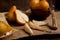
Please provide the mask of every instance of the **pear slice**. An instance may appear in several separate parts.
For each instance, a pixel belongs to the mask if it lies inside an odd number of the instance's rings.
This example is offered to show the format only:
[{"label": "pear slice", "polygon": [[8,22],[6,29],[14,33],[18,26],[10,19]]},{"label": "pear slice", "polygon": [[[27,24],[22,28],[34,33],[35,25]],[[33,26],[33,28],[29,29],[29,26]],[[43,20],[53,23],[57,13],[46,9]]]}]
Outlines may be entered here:
[{"label": "pear slice", "polygon": [[16,20],[15,17],[16,17],[14,11],[15,13],[16,7],[17,6],[12,6],[9,11],[7,15],[7,19],[10,21],[15,21]]},{"label": "pear slice", "polygon": [[[29,21],[29,20],[28,16],[21,11],[20,10],[16,10],[16,14],[17,16],[15,17],[19,18],[19,16],[22,17],[23,20],[27,22]],[[21,21],[22,21],[22,20],[21,19]]]},{"label": "pear slice", "polygon": [[1,21],[0,22],[0,38],[6,37],[12,34],[18,30],[12,28],[11,26],[6,24],[5,22]]},{"label": "pear slice", "polygon": [[51,33],[53,31],[47,30],[47,28],[41,26],[41,27],[38,25],[32,22],[29,22],[30,27],[33,29],[35,29],[46,32]]},{"label": "pear slice", "polygon": [[33,22],[29,22],[29,24],[32,29],[36,29],[41,31],[45,31],[46,29],[47,28],[39,27],[39,26],[34,24]]},{"label": "pear slice", "polygon": [[33,32],[29,25],[26,23],[24,27],[25,28],[23,29],[31,35],[33,35]]},{"label": "pear slice", "polygon": [[32,22],[40,26],[46,25],[48,24],[44,21],[40,21],[32,20]]}]

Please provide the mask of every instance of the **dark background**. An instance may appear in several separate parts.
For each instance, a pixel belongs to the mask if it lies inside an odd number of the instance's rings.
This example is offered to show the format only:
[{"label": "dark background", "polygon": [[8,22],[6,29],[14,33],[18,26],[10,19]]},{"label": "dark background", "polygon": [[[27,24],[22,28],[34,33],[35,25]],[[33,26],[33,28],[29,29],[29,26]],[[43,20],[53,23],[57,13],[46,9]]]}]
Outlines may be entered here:
[{"label": "dark background", "polygon": [[25,9],[26,11],[29,7],[28,3],[29,5],[29,0],[0,0],[0,12],[4,12],[9,10],[11,6],[12,7],[14,5],[16,5],[18,9],[25,11]]},{"label": "dark background", "polygon": [[[26,10],[29,8],[29,1],[31,0],[0,0],[0,12],[4,12],[9,10],[11,6],[16,5],[18,9],[25,11]],[[59,7],[60,1],[58,0],[53,0],[53,2],[54,6],[55,4],[56,9],[60,9],[60,5]],[[51,2],[52,0],[46,0],[48,1],[50,5],[53,3]]]}]

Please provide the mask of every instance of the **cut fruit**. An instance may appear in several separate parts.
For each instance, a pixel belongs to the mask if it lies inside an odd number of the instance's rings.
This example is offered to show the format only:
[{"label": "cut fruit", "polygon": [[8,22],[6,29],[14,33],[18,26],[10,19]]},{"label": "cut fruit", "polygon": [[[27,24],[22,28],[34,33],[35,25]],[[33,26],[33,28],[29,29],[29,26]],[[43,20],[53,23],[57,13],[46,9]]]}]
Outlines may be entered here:
[{"label": "cut fruit", "polygon": [[44,21],[40,21],[32,20],[32,22],[40,26],[46,25],[48,24]]},{"label": "cut fruit", "polygon": [[41,31],[45,31],[46,29],[47,28],[39,27],[40,26],[33,24],[35,23],[29,22],[29,24],[32,29],[36,29]]},{"label": "cut fruit", "polygon": [[31,35],[33,35],[33,32],[29,25],[26,23],[24,27],[25,28],[23,29]]},{"label": "cut fruit", "polygon": [[32,29],[36,29],[42,31],[44,31],[50,33],[53,31],[47,30],[47,28],[41,26],[41,28],[39,25],[32,23],[34,22],[29,22],[29,24]]},{"label": "cut fruit", "polygon": [[19,24],[25,24],[26,23],[24,19],[21,17],[19,12],[14,13],[16,14],[16,19]]},{"label": "cut fruit", "polygon": [[[28,22],[29,20],[28,16],[21,11],[19,10],[16,10],[16,15],[18,15],[16,16],[18,18],[21,17],[25,21]],[[18,16],[18,17],[17,16]],[[18,20],[17,20],[18,21]]]}]

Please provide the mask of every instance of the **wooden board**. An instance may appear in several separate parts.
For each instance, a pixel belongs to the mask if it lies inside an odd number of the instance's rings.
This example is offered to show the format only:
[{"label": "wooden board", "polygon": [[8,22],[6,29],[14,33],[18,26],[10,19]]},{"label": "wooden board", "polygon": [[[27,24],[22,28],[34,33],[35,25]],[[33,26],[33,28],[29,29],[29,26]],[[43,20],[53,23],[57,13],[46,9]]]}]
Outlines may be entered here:
[{"label": "wooden board", "polygon": [[[23,30],[22,31],[23,27],[24,26],[12,26],[15,28],[19,30],[21,30],[8,37],[2,39],[5,40],[9,40],[21,38],[31,36],[28,34]],[[56,12],[55,13],[56,21],[58,29],[55,31],[51,30],[54,31],[52,33],[44,32],[36,30],[32,30],[34,31],[34,36],[38,35],[49,34],[60,34],[60,11]],[[51,26],[52,21],[51,23],[51,15],[44,21],[47,21]]]}]

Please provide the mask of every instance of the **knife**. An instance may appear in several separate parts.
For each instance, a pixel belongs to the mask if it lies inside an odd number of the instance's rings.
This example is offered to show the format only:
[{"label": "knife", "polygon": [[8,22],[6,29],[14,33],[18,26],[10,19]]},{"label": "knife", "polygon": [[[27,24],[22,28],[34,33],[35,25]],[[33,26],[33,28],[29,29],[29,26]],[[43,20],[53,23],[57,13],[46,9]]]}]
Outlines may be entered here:
[{"label": "knife", "polygon": [[55,13],[54,6],[51,0],[50,1],[50,6],[49,10],[51,14],[52,18],[51,17],[52,21],[52,25],[50,26],[51,25],[46,25],[51,29],[56,30],[57,29],[56,18]]}]

